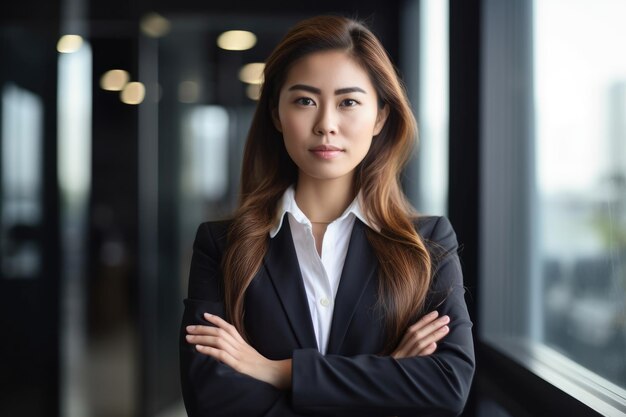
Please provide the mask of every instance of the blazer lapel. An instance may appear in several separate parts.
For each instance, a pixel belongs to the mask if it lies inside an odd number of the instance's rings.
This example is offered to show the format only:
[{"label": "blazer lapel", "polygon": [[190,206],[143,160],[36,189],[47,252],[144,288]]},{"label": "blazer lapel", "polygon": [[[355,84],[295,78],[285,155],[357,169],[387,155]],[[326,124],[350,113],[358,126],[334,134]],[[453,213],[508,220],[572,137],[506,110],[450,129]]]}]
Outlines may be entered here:
[{"label": "blazer lapel", "polygon": [[278,295],[285,313],[288,318],[292,328],[301,348],[317,348],[317,343],[312,322],[305,290],[292,237],[288,220],[284,219],[280,230],[276,236],[270,240],[268,250],[264,260],[264,265]]},{"label": "blazer lapel", "polygon": [[338,352],[345,338],[348,327],[365,289],[372,277],[377,271],[377,259],[367,239],[365,232],[366,225],[356,218],[353,228],[335,302],[327,352],[329,354]]}]

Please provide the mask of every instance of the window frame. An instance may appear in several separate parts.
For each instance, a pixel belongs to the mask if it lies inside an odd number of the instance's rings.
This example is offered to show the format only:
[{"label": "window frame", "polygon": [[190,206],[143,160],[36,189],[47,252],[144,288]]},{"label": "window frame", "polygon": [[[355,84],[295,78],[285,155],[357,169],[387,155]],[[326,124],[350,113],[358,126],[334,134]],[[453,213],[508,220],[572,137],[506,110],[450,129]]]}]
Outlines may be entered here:
[{"label": "window frame", "polygon": [[477,306],[482,302],[479,292],[480,285],[481,211],[481,122],[483,98],[481,94],[482,54],[482,12],[486,2],[479,0],[450,0],[449,5],[450,78],[449,95],[449,188],[448,213],[457,233],[461,248],[460,255],[463,264],[469,312],[474,321],[474,333],[478,366],[476,380],[464,415],[477,415],[479,397],[486,397],[495,401],[514,416],[545,415],[570,415],[589,416],[626,414],[626,398],[611,389],[611,383],[579,366],[545,346],[538,347],[528,343],[521,343],[504,351],[503,346],[480,337],[481,319]]}]

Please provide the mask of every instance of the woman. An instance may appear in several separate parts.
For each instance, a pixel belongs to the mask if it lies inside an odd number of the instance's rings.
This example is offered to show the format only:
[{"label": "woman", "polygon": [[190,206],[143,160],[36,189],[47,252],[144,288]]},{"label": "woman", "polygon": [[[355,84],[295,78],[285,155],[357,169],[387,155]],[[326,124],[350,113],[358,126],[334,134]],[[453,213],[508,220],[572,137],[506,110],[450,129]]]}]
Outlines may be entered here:
[{"label": "woman", "polygon": [[360,23],[341,17],[322,16],[306,20],[292,28],[266,62],[263,88],[244,152],[240,205],[231,221],[202,223],[197,232],[181,334],[181,376],[185,404],[189,415],[278,416],[315,415],[457,415],[465,404],[475,366],[470,323],[465,302],[455,234],[446,218],[416,216],[401,190],[398,178],[415,142],[416,126],[403,88],[383,47],[371,32]]}]

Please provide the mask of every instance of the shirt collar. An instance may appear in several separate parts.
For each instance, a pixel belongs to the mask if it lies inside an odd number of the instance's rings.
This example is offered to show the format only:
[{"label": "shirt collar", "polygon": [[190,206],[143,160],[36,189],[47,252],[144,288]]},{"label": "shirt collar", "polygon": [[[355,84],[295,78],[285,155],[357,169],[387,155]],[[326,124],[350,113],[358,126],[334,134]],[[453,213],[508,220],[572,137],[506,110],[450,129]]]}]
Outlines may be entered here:
[{"label": "shirt collar", "polygon": [[[297,205],[295,199],[295,190],[292,184],[284,193],[278,205],[276,215],[274,222],[274,226],[270,231],[270,237],[274,238],[281,229],[286,213],[290,213],[297,222],[305,225],[312,226],[310,221]],[[333,223],[345,219],[351,214],[353,215],[364,223],[369,227],[371,226],[362,210],[361,203],[361,194],[359,194],[339,217],[333,221]]]}]

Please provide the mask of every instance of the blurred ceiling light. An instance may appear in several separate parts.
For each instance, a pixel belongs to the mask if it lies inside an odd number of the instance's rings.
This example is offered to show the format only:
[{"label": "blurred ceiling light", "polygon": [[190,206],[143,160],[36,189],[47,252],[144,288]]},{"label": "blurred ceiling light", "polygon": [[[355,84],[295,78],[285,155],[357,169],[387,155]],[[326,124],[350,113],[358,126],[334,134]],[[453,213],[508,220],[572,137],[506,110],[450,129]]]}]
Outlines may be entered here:
[{"label": "blurred ceiling light", "polygon": [[135,105],[140,104],[144,100],[145,96],[145,86],[140,82],[130,82],[125,86],[120,95],[121,101],[126,104]]},{"label": "blurred ceiling light", "polygon": [[150,13],[145,15],[141,20],[140,26],[143,33],[148,36],[153,38],[157,38],[165,36],[170,30],[171,26],[169,20],[155,12]]},{"label": "blurred ceiling light", "polygon": [[57,51],[61,53],[71,53],[75,52],[79,50],[83,43],[83,38],[78,35],[63,35],[59,40],[57,44]]},{"label": "blurred ceiling light", "polygon": [[110,91],[121,91],[128,82],[130,78],[129,74],[127,71],[119,69],[115,69],[107,71],[103,74],[100,80],[100,85],[103,90]]},{"label": "blurred ceiling light", "polygon": [[239,51],[251,49],[255,45],[257,41],[257,36],[253,33],[248,31],[236,30],[233,30],[224,32],[218,37],[217,41],[217,45],[221,48],[227,50]]},{"label": "blurred ceiling light", "polygon": [[200,90],[198,83],[194,81],[184,81],[179,84],[178,91],[178,98],[180,102],[187,103],[194,103],[199,100]]},{"label": "blurred ceiling light", "polygon": [[253,100],[258,101],[260,97],[262,85],[260,84],[249,84],[246,89],[246,93],[247,97]]},{"label": "blurred ceiling light", "polygon": [[265,67],[265,63],[250,63],[243,66],[239,72],[239,79],[244,82],[250,84],[262,84],[263,80],[263,71]]}]

